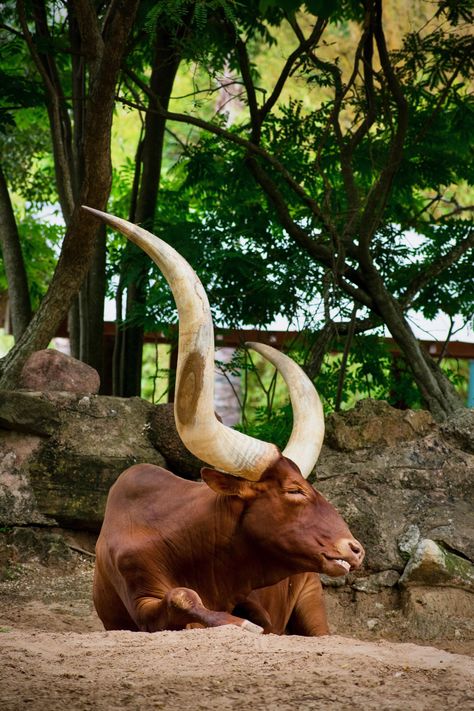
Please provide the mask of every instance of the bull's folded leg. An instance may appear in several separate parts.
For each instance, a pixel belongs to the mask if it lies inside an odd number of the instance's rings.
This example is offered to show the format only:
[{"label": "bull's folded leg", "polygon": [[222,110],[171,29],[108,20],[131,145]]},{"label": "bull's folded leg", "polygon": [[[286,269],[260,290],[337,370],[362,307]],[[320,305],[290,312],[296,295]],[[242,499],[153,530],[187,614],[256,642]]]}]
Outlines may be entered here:
[{"label": "bull's folded leg", "polygon": [[275,633],[275,630],[273,626],[269,615],[262,605],[255,601],[247,599],[236,605],[232,612],[236,615],[241,616],[255,624],[263,629],[264,634]]},{"label": "bull's folded leg", "polygon": [[153,632],[167,630],[178,630],[183,629],[189,624],[197,623],[206,627],[215,627],[225,625],[235,625],[252,632],[259,633],[263,631],[261,627],[245,619],[235,616],[230,613],[210,610],[204,606],[200,597],[195,591],[187,588],[174,588],[166,593],[162,599],[151,597],[141,597],[137,602],[137,617],[139,629],[143,631]]}]

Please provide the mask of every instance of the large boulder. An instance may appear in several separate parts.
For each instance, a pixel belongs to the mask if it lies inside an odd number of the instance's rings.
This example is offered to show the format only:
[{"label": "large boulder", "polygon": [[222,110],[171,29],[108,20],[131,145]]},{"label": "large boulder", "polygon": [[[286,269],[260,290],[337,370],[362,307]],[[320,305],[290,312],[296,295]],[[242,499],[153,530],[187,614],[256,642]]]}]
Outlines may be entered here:
[{"label": "large boulder", "polygon": [[122,471],[138,461],[164,465],[166,461],[150,440],[150,420],[155,407],[140,398],[123,399],[111,397],[81,396],[71,393],[43,393],[17,392],[13,393],[0,393],[0,421],[4,429],[0,430],[0,525],[55,523],[68,527],[98,530],[101,524],[108,490]]},{"label": "large boulder", "polygon": [[54,349],[45,349],[33,353],[27,360],[23,367],[19,380],[19,388],[32,391],[43,392],[63,391],[86,394],[97,394],[100,387],[100,379],[96,370],[90,366],[72,357]]},{"label": "large boulder", "polygon": [[392,407],[385,401],[381,400],[366,399],[358,402],[354,408],[343,412],[330,414],[327,418],[325,440],[326,445],[335,450],[349,452],[374,447],[390,447],[402,442],[417,439],[427,434],[435,428],[435,423],[430,413],[426,411],[399,410]]},{"label": "large boulder", "polygon": [[[339,414],[328,438],[332,447],[324,446],[313,480],[316,487],[336,505],[350,525],[352,531],[365,545],[367,552],[365,570],[374,573],[390,570],[403,571],[410,554],[408,539],[414,535],[414,546],[424,537],[474,562],[474,459],[463,428],[463,436],[454,437],[448,423],[440,427],[433,423],[428,413],[407,413],[396,411],[385,404],[373,408],[373,403],[365,401],[354,410]],[[348,442],[358,442],[357,448],[349,451]],[[370,435],[363,432],[359,421],[364,422]],[[403,423],[399,427],[393,426],[396,421]],[[472,415],[465,410],[468,419]]]},{"label": "large boulder", "polygon": [[361,401],[355,409],[328,418],[328,435],[312,480],[316,487],[339,508],[354,534],[366,547],[366,559],[362,571],[337,579],[324,579],[329,617],[333,629],[352,634],[431,641],[443,639],[448,646],[452,643],[471,651],[474,638],[474,599],[473,595],[474,553],[474,411],[462,410],[441,425],[434,424],[429,413],[395,411],[385,403]]},{"label": "large boulder", "polygon": [[197,480],[200,479],[200,471],[203,466],[207,466],[207,464],[193,455],[183,444],[176,428],[173,407],[173,402],[156,407],[151,414],[150,425],[150,438],[155,447],[162,453],[166,460],[168,467],[174,472],[187,479]]},{"label": "large boulder", "polygon": [[474,564],[462,557],[456,555],[429,539],[421,539],[413,551],[400,579],[400,584],[406,587],[415,586],[437,586],[461,588],[474,593]]}]

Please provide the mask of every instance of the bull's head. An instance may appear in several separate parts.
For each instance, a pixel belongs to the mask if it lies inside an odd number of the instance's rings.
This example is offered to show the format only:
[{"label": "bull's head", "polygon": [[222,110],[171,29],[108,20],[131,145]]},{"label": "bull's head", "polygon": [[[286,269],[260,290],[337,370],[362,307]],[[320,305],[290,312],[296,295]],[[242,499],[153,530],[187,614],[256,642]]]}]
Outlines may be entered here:
[{"label": "bull's head", "polygon": [[[293,360],[269,346],[253,343],[247,344],[275,365],[287,383],[293,410],[293,428],[288,444],[282,452],[274,445],[251,437],[227,427],[216,418],[214,410],[214,335],[212,318],[206,293],[198,277],[184,258],[165,242],[134,224],[91,208],[85,208],[111,226],[116,228],[146,252],[159,267],[173,292],[179,315],[179,342],[174,413],[177,429],[184,444],[193,454],[213,467],[202,471],[204,481],[219,494],[230,495],[249,502],[246,514],[246,529],[254,535],[254,540],[262,540],[270,555],[273,539],[278,548],[273,555],[294,559],[295,571],[313,570],[331,575],[341,575],[361,564],[364,554],[361,544],[353,538],[346,524],[331,504],[305,481],[318,459],[324,435],[324,419],[320,399],[311,381]],[[265,523],[262,538],[262,517]]]}]

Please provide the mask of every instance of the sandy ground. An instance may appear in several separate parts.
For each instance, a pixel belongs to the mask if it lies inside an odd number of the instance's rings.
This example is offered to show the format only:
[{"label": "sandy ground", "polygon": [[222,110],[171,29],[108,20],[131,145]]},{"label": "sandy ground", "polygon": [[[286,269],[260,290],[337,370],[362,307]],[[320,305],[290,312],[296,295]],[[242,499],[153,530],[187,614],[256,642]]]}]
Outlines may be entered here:
[{"label": "sandy ground", "polygon": [[0,711],[56,711],[134,709],[177,709],[255,710],[366,709],[411,711],[453,708],[462,711],[474,710],[474,660],[469,656],[454,654],[432,647],[381,641],[376,642],[338,636],[319,638],[257,636],[233,627],[150,634],[102,631],[90,601],[92,562],[84,559],[67,572],[54,572],[39,566],[24,567],[9,581],[0,584]]}]

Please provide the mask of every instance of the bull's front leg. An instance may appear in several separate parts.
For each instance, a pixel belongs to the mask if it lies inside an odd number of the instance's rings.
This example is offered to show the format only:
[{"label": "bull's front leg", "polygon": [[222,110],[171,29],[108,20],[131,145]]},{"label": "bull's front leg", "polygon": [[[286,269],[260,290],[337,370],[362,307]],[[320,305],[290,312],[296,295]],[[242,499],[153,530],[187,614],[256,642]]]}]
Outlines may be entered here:
[{"label": "bull's front leg", "polygon": [[319,575],[312,573],[302,575],[303,583],[301,589],[295,601],[294,606],[288,625],[288,633],[304,636],[321,636],[329,634],[323,590]]},{"label": "bull's front leg", "polygon": [[142,597],[137,600],[136,607],[137,624],[140,630],[151,632],[183,629],[190,624],[199,624],[205,627],[215,627],[225,625],[235,625],[253,633],[263,633],[263,628],[243,618],[237,617],[227,612],[215,611],[206,608],[198,594],[193,590],[186,588],[173,588],[161,599],[154,597]]}]

